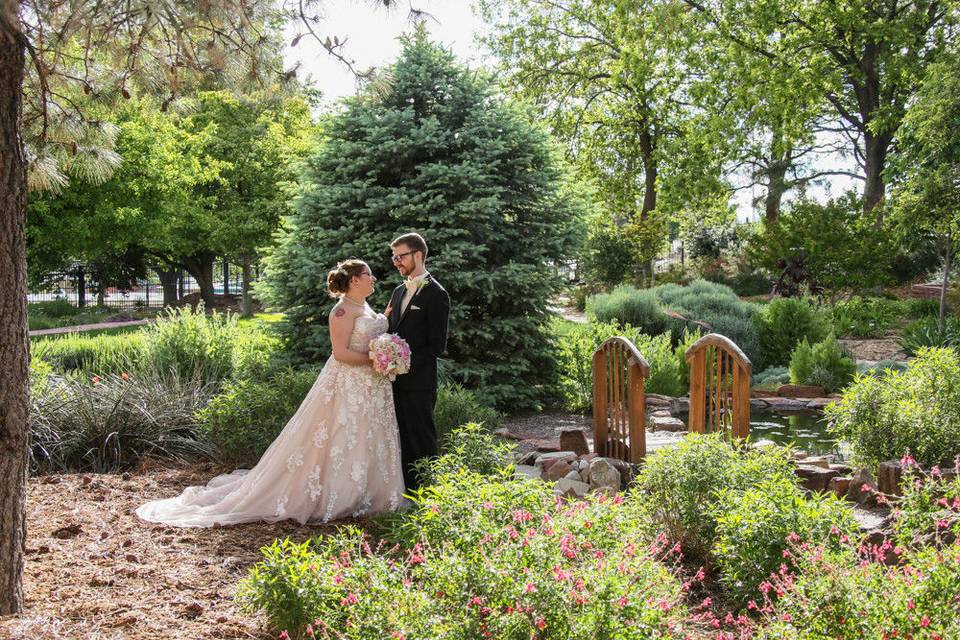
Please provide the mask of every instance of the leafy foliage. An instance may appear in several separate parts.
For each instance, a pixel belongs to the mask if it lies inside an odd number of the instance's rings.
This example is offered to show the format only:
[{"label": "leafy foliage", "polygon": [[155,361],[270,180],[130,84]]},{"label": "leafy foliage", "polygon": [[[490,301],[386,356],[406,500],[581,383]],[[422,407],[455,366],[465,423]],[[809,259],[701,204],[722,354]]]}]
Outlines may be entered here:
[{"label": "leafy foliage", "polygon": [[882,461],[900,458],[908,452],[922,465],[951,464],[960,450],[960,357],[953,349],[934,348],[921,350],[904,372],[889,370],[877,375],[859,377],[844,391],[842,399],[826,409],[831,432],[851,445],[853,456],[857,463],[874,468]]},{"label": "leafy foliage", "polygon": [[436,484],[446,474],[468,473],[486,477],[496,477],[512,474],[513,467],[514,446],[492,435],[481,423],[470,422],[456,427],[449,432],[445,440],[442,454],[436,458],[420,460],[415,466],[416,472],[424,485]]},{"label": "leafy foliage", "polygon": [[622,285],[607,293],[602,293],[589,297],[586,307],[587,313],[594,319],[602,323],[613,323],[628,324],[649,335],[659,335],[677,324],[664,312],[654,291],[649,289],[640,289],[627,285]]},{"label": "leafy foliage", "polygon": [[144,331],[144,347],[141,357],[152,368],[165,373],[171,371],[181,378],[196,378],[205,383],[217,382],[229,378],[232,372],[234,339],[237,334],[237,318],[229,314],[224,315],[214,312],[209,315],[205,314],[201,306],[196,312],[187,307],[169,309]]},{"label": "leafy foliage", "polygon": [[924,348],[939,347],[960,347],[960,320],[953,317],[946,317],[941,328],[936,317],[928,317],[913,321],[905,327],[900,337],[900,344],[907,356],[917,356]]},{"label": "leafy foliage", "polygon": [[440,386],[434,410],[434,421],[441,449],[445,447],[446,436],[457,427],[473,422],[482,424],[486,430],[492,432],[499,428],[503,418],[502,414],[495,409],[482,403],[474,392],[455,383],[447,383]]},{"label": "leafy foliage", "polygon": [[807,384],[821,386],[828,392],[836,391],[846,386],[853,378],[857,371],[856,365],[848,350],[847,351],[832,334],[811,346],[805,338],[798,344],[791,357],[789,369],[791,382],[795,384]]},{"label": "leafy foliage", "polygon": [[899,301],[868,297],[855,297],[848,300],[837,302],[831,309],[833,329],[834,333],[838,336],[871,337],[880,337],[887,334],[907,311],[906,306]]},{"label": "leafy foliage", "polygon": [[85,336],[81,334],[71,334],[61,337],[45,338],[33,341],[31,345],[32,357],[47,362],[58,372],[78,371],[90,376],[95,375],[118,374],[131,371],[138,363],[142,363],[145,346],[145,335],[140,332],[127,334],[111,335]]},{"label": "leafy foliage", "polygon": [[786,365],[794,349],[804,338],[809,342],[818,342],[826,336],[828,329],[826,320],[816,307],[808,300],[800,298],[776,298],[759,310],[754,319],[763,354],[763,367]]},{"label": "leafy foliage", "polygon": [[763,480],[745,491],[720,489],[713,512],[717,525],[716,541],[713,550],[723,583],[735,601],[742,605],[758,596],[760,584],[779,571],[791,567],[793,563],[786,551],[790,543],[823,543],[837,547],[840,543],[840,536],[852,536],[859,529],[851,507],[833,493],[805,495],[793,477],[776,477]]},{"label": "leafy foliage", "polygon": [[[809,278],[804,284],[809,294],[811,287],[833,293],[851,288],[862,291],[887,283],[889,269],[888,258],[892,253],[893,239],[890,228],[876,225],[876,216],[864,213],[862,203],[853,193],[822,204],[807,200],[801,200],[785,211],[774,221],[765,221],[750,243],[748,250],[756,262],[776,274],[780,274],[789,262],[802,258]],[[850,273],[857,273],[857,278],[851,280]]]},{"label": "leafy foliage", "polygon": [[215,449],[220,460],[241,465],[254,465],[278,435],[304,399],[318,376],[317,369],[295,370],[279,370],[266,379],[241,379],[226,383],[220,393],[198,412],[197,418],[202,435]]},{"label": "leafy foliage", "polygon": [[668,540],[680,544],[688,556],[699,559],[705,559],[713,547],[717,532],[717,497],[724,489],[741,494],[769,478],[792,481],[793,475],[790,461],[783,449],[775,448],[752,449],[738,449],[723,440],[719,434],[702,435],[692,434],[674,446],[657,451],[648,457],[646,466],[637,480],[637,487],[642,496],[643,513],[649,527],[664,534]]},{"label": "leafy foliage", "polygon": [[[307,361],[318,361],[329,352],[326,319],[331,303],[321,275],[339,260],[352,256],[367,258],[375,275],[383,279],[391,270],[386,259],[390,240],[404,232],[419,231],[431,249],[428,267],[449,292],[452,302],[449,349],[456,379],[500,407],[534,407],[553,377],[552,354],[543,326],[548,317],[547,302],[562,289],[562,281],[551,266],[572,256],[585,207],[565,177],[560,160],[543,129],[530,123],[528,113],[495,97],[493,83],[458,64],[450,53],[428,42],[422,29],[405,41],[400,58],[365,95],[347,102],[345,111],[331,118],[325,130],[326,140],[307,164],[296,209],[276,250],[271,254],[260,293],[270,303],[287,311],[281,329],[294,354]],[[373,304],[386,306],[389,286],[376,293]]]}]

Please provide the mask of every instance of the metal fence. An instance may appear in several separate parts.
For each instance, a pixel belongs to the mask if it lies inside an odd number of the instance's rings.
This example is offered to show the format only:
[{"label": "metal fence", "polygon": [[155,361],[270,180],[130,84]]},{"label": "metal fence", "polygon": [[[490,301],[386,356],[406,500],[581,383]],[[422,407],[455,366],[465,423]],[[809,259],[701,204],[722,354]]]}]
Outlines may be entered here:
[{"label": "metal fence", "polygon": [[[157,273],[151,270],[147,274],[147,278],[133,282],[127,290],[109,286],[103,294],[103,306],[118,309],[159,308],[163,306],[163,288]],[[64,300],[75,306],[80,305],[80,278],[74,274],[53,274],[45,280],[50,283],[44,288],[32,289],[28,292],[28,303]],[[242,271],[240,266],[218,261],[214,263],[213,276],[213,284],[214,294],[230,294],[239,295],[242,290]],[[181,270],[177,279],[177,299],[182,298],[201,290],[196,281],[186,270]],[[98,304],[97,283],[88,276],[84,279],[84,294],[85,306],[93,306]],[[259,275],[260,269],[258,265],[252,268],[253,280]]]}]

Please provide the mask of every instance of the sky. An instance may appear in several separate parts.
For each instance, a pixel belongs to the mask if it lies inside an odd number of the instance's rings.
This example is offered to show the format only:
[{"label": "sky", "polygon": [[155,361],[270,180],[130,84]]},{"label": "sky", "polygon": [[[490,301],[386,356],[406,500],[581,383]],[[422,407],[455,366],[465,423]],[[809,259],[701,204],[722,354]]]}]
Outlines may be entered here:
[{"label": "sky", "polygon": [[[433,40],[445,44],[456,56],[472,65],[480,64],[474,34],[482,30],[482,21],[471,13],[469,0],[402,0],[395,9],[386,10],[370,0],[328,0],[325,4],[325,21],[321,24],[322,34],[347,40],[344,57],[355,61],[357,70],[390,64],[398,57],[400,50],[399,36],[412,29],[408,11],[409,3],[432,16],[426,23]],[[299,77],[312,77],[315,86],[322,91],[324,107],[335,108],[338,99],[355,94],[356,85],[353,75],[342,62],[329,55],[316,41],[309,37],[303,37],[295,48],[288,45],[297,34],[296,24],[288,27],[288,44],[285,56],[288,66],[301,62]]]},{"label": "sky", "polygon": [[[388,65],[398,57],[401,47],[398,37],[412,29],[408,9],[411,3],[418,9],[431,14],[426,24],[433,39],[445,45],[460,59],[475,67],[483,64],[484,58],[475,36],[484,30],[483,22],[470,9],[471,0],[401,0],[396,8],[388,10],[378,6],[376,0],[329,0],[324,4],[325,20],[320,24],[322,34],[346,40],[345,57],[354,61],[357,69]],[[300,62],[299,77],[313,79],[313,85],[323,93],[322,110],[336,110],[338,99],[355,94],[356,88],[355,78],[342,62],[332,57],[310,37],[303,37],[295,48],[288,45],[297,34],[296,24],[288,27],[285,57],[288,67]],[[755,220],[761,214],[750,205],[752,196],[762,196],[762,188],[738,191],[734,197],[738,220]],[[838,195],[849,188],[860,184],[839,176],[831,180],[830,188],[810,187],[809,195],[819,200]],[[832,165],[850,169],[849,163],[839,158],[828,158],[817,163],[817,168]]]}]

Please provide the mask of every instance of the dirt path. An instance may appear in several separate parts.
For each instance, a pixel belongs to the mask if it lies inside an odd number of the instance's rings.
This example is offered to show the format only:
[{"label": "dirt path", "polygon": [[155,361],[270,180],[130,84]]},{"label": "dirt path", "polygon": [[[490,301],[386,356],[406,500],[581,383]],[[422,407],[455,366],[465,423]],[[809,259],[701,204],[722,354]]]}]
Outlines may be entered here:
[{"label": "dirt path", "polygon": [[143,319],[141,320],[115,322],[106,322],[90,324],[29,331],[29,336],[32,337],[56,335],[74,332],[82,332],[109,329],[121,327],[138,326],[149,324],[154,321],[150,319]]},{"label": "dirt path", "polygon": [[76,474],[32,478],[29,485],[27,554],[24,581],[26,610],[23,616],[0,618],[0,639],[113,639],[136,640],[160,638],[273,638],[262,617],[245,614],[233,600],[236,585],[261,557],[258,549],[285,535],[300,541],[333,530],[333,526],[301,526],[291,521],[275,524],[255,524],[209,529],[180,529],[142,523],[131,512],[145,500],[176,495],[184,486],[202,483],[223,470],[209,463],[175,469],[159,468],[124,475]]}]

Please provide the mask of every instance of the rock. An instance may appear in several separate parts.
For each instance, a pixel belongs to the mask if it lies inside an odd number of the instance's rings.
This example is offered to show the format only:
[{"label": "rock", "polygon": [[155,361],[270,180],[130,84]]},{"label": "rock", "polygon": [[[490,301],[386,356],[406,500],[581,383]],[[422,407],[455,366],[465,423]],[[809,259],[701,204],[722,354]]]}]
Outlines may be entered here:
[{"label": "rock", "polygon": [[537,451],[544,452],[559,452],[561,447],[555,442],[548,439],[532,439],[523,441],[531,444]]},{"label": "rock", "polygon": [[823,410],[827,406],[835,402],[835,398],[813,398],[807,402],[807,408],[813,410]]},{"label": "rock", "polygon": [[545,469],[541,477],[547,481],[554,482],[563,478],[569,474],[572,468],[569,462],[562,460],[554,462],[550,467]]},{"label": "rock", "polygon": [[554,492],[559,495],[581,498],[586,496],[591,486],[583,482],[566,478],[561,478],[556,484],[554,488]]},{"label": "rock", "polygon": [[774,397],[778,394],[774,393],[776,392],[757,389],[751,389],[751,398],[765,398]]},{"label": "rock", "polygon": [[646,394],[645,402],[648,406],[669,407],[673,402],[675,398],[658,394]]},{"label": "rock", "polygon": [[777,395],[787,398],[820,398],[826,395],[826,391],[823,387],[812,385],[783,384],[778,387],[776,391]]},{"label": "rock", "polygon": [[842,475],[849,475],[853,473],[853,468],[849,465],[841,463],[837,463],[831,462],[829,468],[840,471]]},{"label": "rock", "polygon": [[74,523],[54,530],[51,534],[52,537],[60,539],[66,539],[75,537],[81,533],[82,529],[81,525]]},{"label": "rock", "polygon": [[621,476],[619,471],[606,458],[598,458],[590,462],[589,475],[589,485],[592,490],[616,492],[620,490],[621,486]]},{"label": "rock", "polygon": [[750,403],[751,409],[762,410],[768,409],[770,406],[769,400],[774,399],[773,397],[769,398],[751,398]]},{"label": "rock", "polygon": [[580,456],[580,461],[588,463],[599,456],[596,452],[593,452]]},{"label": "rock", "polygon": [[494,435],[498,436],[505,439],[519,441],[523,440],[523,436],[510,431],[508,428],[504,427],[494,431]]},{"label": "rock", "polygon": [[862,506],[874,502],[874,491],[876,488],[876,481],[870,472],[865,469],[858,469],[852,474],[846,497],[855,503]]},{"label": "rock", "polygon": [[557,451],[555,452],[547,452],[540,455],[540,459],[545,463],[549,460],[561,460],[572,461],[579,457],[571,451]]},{"label": "rock", "polygon": [[689,399],[686,397],[678,397],[673,399],[672,408],[672,412],[675,414],[685,413],[689,411]]},{"label": "rock", "polygon": [[662,431],[679,432],[688,430],[686,424],[678,418],[674,417],[669,417],[653,416],[649,421],[651,430],[656,431]]},{"label": "rock", "polygon": [[517,459],[517,465],[535,465],[540,455],[537,451],[531,451],[520,455]]},{"label": "rock", "polygon": [[801,450],[793,450],[793,458],[796,460],[805,460],[808,456],[808,452]]},{"label": "rock", "polygon": [[541,472],[536,466],[521,464],[515,465],[515,477],[519,479],[525,478],[536,479],[540,480]]},{"label": "rock", "polygon": [[617,459],[606,458],[606,461],[620,473],[621,482],[620,487],[624,491],[633,480],[635,475],[633,465],[623,460]]},{"label": "rock", "polygon": [[560,432],[559,445],[561,450],[566,451],[571,451],[579,455],[583,455],[589,453],[590,451],[585,432],[581,429],[565,429]]},{"label": "rock", "polygon": [[878,471],[877,487],[880,492],[891,495],[900,495],[900,480],[902,476],[902,464],[898,461],[891,460],[880,463]]},{"label": "rock", "polygon": [[[777,411],[800,411],[806,409],[806,402],[804,401],[791,398],[781,397],[774,397],[761,401],[767,404],[767,408]],[[754,404],[752,400],[750,404]]]},{"label": "rock", "polygon": [[584,481],[579,470],[573,468],[564,478],[572,480]]},{"label": "rock", "polygon": [[843,498],[847,494],[851,480],[850,477],[844,476],[839,476],[830,479],[828,486],[829,490],[835,493],[838,497]]},{"label": "rock", "polygon": [[825,457],[821,456],[809,456],[804,459],[802,464],[812,466],[817,466],[826,469],[830,469],[830,460]]},{"label": "rock", "polygon": [[813,491],[822,492],[828,489],[830,480],[835,477],[841,475],[838,471],[834,471],[830,469],[812,465],[801,464],[796,467],[796,473],[802,480],[802,486],[809,491]]},{"label": "rock", "polygon": [[658,409],[647,413],[648,418],[651,417],[672,417],[672,412],[668,409]]}]

